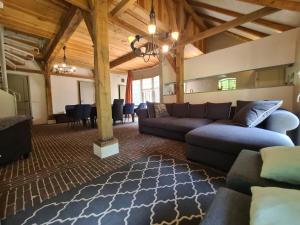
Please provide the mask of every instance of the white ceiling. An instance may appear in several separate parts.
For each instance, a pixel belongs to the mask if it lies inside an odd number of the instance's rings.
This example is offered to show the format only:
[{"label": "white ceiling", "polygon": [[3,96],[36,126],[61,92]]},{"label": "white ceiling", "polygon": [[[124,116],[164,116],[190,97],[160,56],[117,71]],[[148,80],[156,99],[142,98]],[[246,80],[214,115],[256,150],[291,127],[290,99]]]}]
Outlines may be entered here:
[{"label": "white ceiling", "polygon": [[[218,7],[223,8],[244,14],[248,14],[263,7],[261,6],[247,3],[234,0],[193,0],[196,1],[201,2]],[[298,27],[300,26],[300,13],[292,11],[284,10],[280,11],[262,18],[272,21],[284,24],[291,26]],[[259,25],[252,23],[247,23],[242,25],[242,26],[268,34],[272,34],[276,33],[276,31],[267,27]],[[205,14],[227,21],[234,19],[234,17],[229,16],[212,11],[204,9],[198,8],[194,8],[198,11]],[[239,34],[246,37],[251,38],[251,36],[247,33],[242,32],[235,29],[231,29],[232,32]]]}]

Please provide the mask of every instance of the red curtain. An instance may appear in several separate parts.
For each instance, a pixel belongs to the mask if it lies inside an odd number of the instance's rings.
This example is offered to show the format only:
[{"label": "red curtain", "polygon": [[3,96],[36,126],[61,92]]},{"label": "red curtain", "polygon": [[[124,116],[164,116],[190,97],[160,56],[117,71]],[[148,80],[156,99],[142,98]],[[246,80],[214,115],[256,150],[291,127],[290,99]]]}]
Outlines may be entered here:
[{"label": "red curtain", "polygon": [[128,71],[127,83],[126,88],[125,102],[128,103],[132,103],[132,71]]}]

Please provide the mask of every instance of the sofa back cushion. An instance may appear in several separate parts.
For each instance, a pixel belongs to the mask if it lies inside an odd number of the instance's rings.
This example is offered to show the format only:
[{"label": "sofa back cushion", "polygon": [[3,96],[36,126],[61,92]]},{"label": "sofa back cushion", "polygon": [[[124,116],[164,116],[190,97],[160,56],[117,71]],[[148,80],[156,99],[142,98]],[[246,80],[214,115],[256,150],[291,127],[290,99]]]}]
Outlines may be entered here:
[{"label": "sofa back cushion", "polygon": [[162,103],[154,103],[155,118],[165,117],[169,116],[169,114],[167,110],[166,105]]},{"label": "sofa back cushion", "polygon": [[242,126],[249,127],[254,127],[258,125],[271,115],[271,114],[281,106],[283,102],[282,100],[275,100],[273,101],[258,101],[252,102],[246,105],[236,113],[233,119],[234,123],[235,123]]},{"label": "sofa back cushion", "polygon": [[148,102],[149,101],[146,102],[147,106],[148,114],[149,118],[155,118],[155,116],[154,103]]},{"label": "sofa back cushion", "polygon": [[206,117],[206,106],[207,104],[205,103],[203,104],[190,104],[189,108],[190,110],[190,117],[193,118],[202,118]]},{"label": "sofa back cushion", "polygon": [[173,103],[166,103],[165,106],[166,104],[167,111],[170,116],[174,115],[173,114]]},{"label": "sofa back cushion", "polygon": [[232,103],[231,102],[225,103],[212,103],[208,102],[207,105],[207,111],[206,116],[208,119],[217,120],[224,120],[229,119],[231,107]]},{"label": "sofa back cushion", "polygon": [[172,116],[177,117],[183,118],[185,117],[189,117],[189,103],[174,103],[172,109]]}]

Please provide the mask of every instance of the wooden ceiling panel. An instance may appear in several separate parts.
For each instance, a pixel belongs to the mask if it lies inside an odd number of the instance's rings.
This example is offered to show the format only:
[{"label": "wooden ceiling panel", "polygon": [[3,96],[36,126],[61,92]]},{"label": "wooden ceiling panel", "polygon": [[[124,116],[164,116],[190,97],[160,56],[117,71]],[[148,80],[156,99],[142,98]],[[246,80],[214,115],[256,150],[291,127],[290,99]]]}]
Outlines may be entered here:
[{"label": "wooden ceiling panel", "polygon": [[19,31],[38,36],[50,39],[53,38],[56,33],[60,29],[60,24],[70,4],[54,3],[57,1],[41,0],[22,0],[24,1],[15,0],[5,1],[5,5],[0,14],[0,23],[6,27],[14,30]]}]

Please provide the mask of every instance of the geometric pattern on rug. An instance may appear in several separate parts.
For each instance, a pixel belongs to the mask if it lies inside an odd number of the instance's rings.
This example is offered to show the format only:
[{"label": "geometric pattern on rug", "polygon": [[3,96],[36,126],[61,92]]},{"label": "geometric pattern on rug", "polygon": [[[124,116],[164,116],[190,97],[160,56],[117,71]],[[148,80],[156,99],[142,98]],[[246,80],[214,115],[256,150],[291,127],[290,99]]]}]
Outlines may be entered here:
[{"label": "geometric pattern on rug", "polygon": [[63,194],[49,201],[36,208],[30,209],[20,213],[6,220],[3,224],[41,224],[45,225],[56,224],[70,224],[75,225],[84,224],[123,225],[160,224],[199,224],[203,217],[218,188],[224,183],[224,177],[215,172],[209,171],[200,167],[198,165],[175,159],[169,156],[158,154],[145,157],[106,176],[100,177],[90,183]]}]

